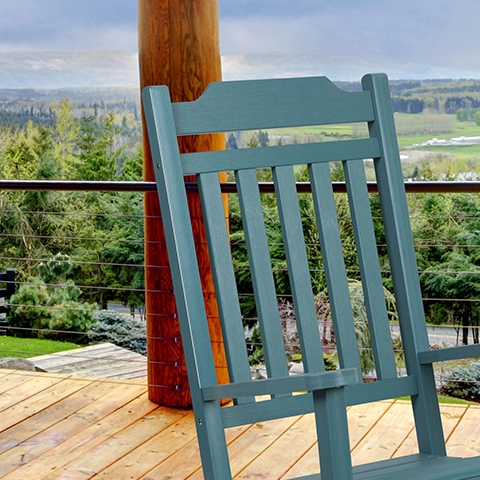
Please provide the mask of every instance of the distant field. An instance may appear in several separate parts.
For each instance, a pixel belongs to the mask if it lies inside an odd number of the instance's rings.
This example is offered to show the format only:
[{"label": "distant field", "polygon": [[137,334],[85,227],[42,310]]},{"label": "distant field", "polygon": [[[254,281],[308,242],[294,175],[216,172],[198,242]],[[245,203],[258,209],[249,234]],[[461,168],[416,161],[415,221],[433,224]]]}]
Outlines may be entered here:
[{"label": "distant field", "polygon": [[[437,114],[396,114],[395,118],[397,129],[397,136],[400,149],[408,155],[410,151],[410,162],[406,161],[405,176],[411,175],[416,164],[429,163],[438,174],[447,174],[454,175],[467,172],[480,172],[480,145],[419,146],[431,139],[449,139],[455,137],[469,137],[480,136],[480,127],[471,122],[459,122],[455,115]],[[301,143],[321,141],[332,141],[348,137],[355,138],[361,138],[367,136],[367,127],[363,124],[344,124],[340,125],[317,126],[301,128],[268,130],[271,145],[276,145],[281,140],[282,144],[291,143]],[[413,155],[412,150],[421,152]]]}]

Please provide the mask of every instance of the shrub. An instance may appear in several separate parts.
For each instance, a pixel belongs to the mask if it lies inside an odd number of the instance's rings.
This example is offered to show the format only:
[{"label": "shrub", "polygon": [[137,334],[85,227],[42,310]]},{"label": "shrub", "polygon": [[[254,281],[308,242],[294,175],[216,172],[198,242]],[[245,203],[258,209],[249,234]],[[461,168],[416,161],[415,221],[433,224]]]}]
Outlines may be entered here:
[{"label": "shrub", "polygon": [[469,363],[467,366],[458,366],[452,369],[445,377],[445,382],[441,388],[441,393],[449,396],[471,400],[480,400],[480,361],[478,360]]},{"label": "shrub", "polygon": [[[283,298],[278,304],[278,310],[281,323],[284,342],[286,352],[294,362],[302,362],[302,357],[300,345],[300,341],[297,328],[295,311],[293,303]],[[249,359],[250,365],[254,366],[264,362],[264,353],[259,325],[257,321],[250,330],[247,341],[247,348],[249,355]],[[336,362],[333,359],[333,355],[324,354],[324,363],[326,370],[337,370]]]},{"label": "shrub", "polygon": [[[355,330],[359,352],[361,369],[364,374],[372,373],[375,369],[375,365],[368,321],[367,310],[365,304],[362,284],[359,280],[349,279],[348,284],[349,291]],[[317,313],[317,319],[321,322],[322,338],[323,343],[331,342],[333,344],[335,340],[334,327],[332,321],[332,316],[327,292],[326,290],[315,297],[315,301]],[[393,320],[397,319],[395,299],[384,286],[384,293],[389,319]],[[402,345],[400,337],[392,339],[394,351],[402,351]]]},{"label": "shrub", "polygon": [[90,330],[87,334],[90,342],[93,343],[110,342],[146,356],[146,324],[136,320],[129,315],[107,310],[102,310],[95,314],[96,323],[93,324]]},{"label": "shrub", "polygon": [[27,282],[21,285],[18,290],[10,299],[11,305],[7,322],[14,329],[9,330],[13,336],[47,338],[72,341],[81,344],[84,340],[84,336],[77,333],[86,332],[94,322],[93,310],[96,309],[96,305],[78,301],[82,291],[72,281],[65,278],[71,270],[70,257],[58,254],[47,262],[42,262],[38,267],[40,277],[30,277]]}]

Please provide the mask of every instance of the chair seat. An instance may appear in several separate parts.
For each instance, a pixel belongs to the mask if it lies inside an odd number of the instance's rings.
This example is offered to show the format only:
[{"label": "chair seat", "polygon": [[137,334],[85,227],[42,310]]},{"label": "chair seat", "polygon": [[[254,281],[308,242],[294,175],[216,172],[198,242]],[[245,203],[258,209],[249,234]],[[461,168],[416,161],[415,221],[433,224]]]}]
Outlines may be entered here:
[{"label": "chair seat", "polygon": [[[466,458],[445,457],[423,454],[416,454],[354,467],[354,480],[398,480],[402,479],[419,480],[476,480],[480,479],[480,457]],[[317,474],[298,478],[298,480],[321,480],[322,476]]]}]

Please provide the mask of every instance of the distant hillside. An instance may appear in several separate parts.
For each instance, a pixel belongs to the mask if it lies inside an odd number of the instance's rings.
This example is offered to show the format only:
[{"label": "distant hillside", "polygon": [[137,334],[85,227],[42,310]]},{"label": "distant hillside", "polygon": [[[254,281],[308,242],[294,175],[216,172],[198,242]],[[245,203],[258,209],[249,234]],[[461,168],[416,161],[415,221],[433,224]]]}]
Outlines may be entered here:
[{"label": "distant hillside", "polygon": [[410,63],[401,63],[391,58],[364,56],[334,52],[322,51],[318,52],[254,54],[227,55],[223,57],[224,80],[241,79],[325,75],[335,81],[358,81],[365,73],[382,72],[387,73],[391,80],[400,79],[422,80],[427,79],[480,79],[480,71],[473,71]]},{"label": "distant hillside", "polygon": [[0,88],[49,88],[108,87],[138,87],[139,83],[138,64],[138,54],[124,51],[96,51],[92,52],[64,51],[50,52],[40,51],[38,52],[22,52],[0,53]]},{"label": "distant hillside", "polygon": [[[91,52],[69,51],[39,52],[22,52],[0,53],[0,88],[29,88],[42,89],[77,88],[103,88],[107,87],[138,88],[139,83],[138,64],[138,55],[132,52],[122,51],[97,51]],[[336,81],[357,81],[367,72],[386,72],[391,79],[412,79],[421,80],[428,79],[461,78],[480,79],[480,71],[473,71],[423,65],[401,63],[391,58],[370,57],[331,52],[305,52],[301,53],[285,53],[226,55],[222,58],[223,68],[223,76],[224,80],[260,78],[325,75]]]}]

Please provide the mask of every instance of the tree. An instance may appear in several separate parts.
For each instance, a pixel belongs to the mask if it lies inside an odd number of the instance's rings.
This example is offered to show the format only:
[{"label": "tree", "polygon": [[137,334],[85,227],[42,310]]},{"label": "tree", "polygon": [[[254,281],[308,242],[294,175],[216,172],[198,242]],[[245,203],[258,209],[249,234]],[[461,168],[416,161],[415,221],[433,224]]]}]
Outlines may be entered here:
[{"label": "tree", "polygon": [[11,305],[8,319],[8,323],[14,336],[63,339],[80,342],[83,338],[77,334],[89,330],[94,322],[93,312],[97,304],[90,304],[79,301],[81,290],[68,278],[73,268],[69,257],[59,254],[45,262],[41,262],[38,266],[38,277],[30,277],[27,283],[22,284],[18,290],[10,299]]},{"label": "tree", "polygon": [[[480,221],[477,215],[480,205],[476,196],[468,194],[444,195],[437,194],[426,196],[423,211],[427,214],[421,224],[416,224],[415,232],[424,231],[423,241],[430,243],[422,248],[418,254],[419,266],[423,271],[420,277],[424,297],[435,299],[427,302],[427,315],[437,323],[445,323],[448,319],[462,326],[462,342],[467,345],[469,327],[480,325],[480,308],[475,301],[480,295]],[[474,329],[474,342],[478,344],[478,329]]]},{"label": "tree", "polygon": [[88,116],[82,117],[76,143],[77,150],[75,154],[76,159],[75,166],[76,174],[76,179],[91,181],[113,180],[115,176],[117,168],[117,159],[121,152],[115,151],[115,135],[117,131],[112,113],[98,120],[96,116]]},{"label": "tree", "polygon": [[480,125],[480,111],[478,111],[474,114],[473,118],[476,125]]}]

